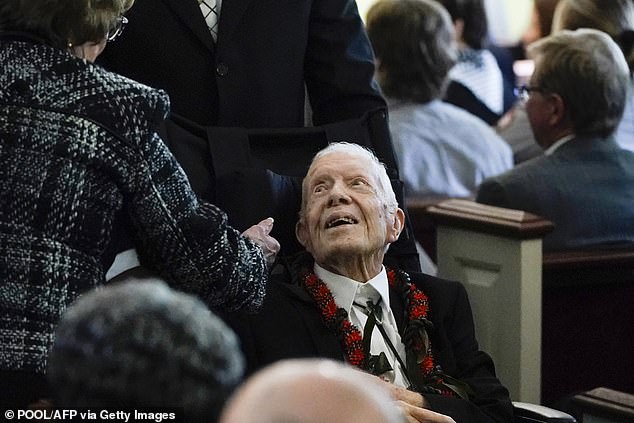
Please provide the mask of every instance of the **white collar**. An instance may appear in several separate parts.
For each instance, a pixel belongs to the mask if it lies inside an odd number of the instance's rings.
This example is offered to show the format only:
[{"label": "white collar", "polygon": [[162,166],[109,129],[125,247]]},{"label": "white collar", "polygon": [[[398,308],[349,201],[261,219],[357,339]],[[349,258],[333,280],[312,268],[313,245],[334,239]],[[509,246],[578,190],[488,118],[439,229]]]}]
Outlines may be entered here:
[{"label": "white collar", "polygon": [[548,155],[552,155],[556,150],[566,143],[574,138],[575,136],[574,134],[570,134],[561,138],[555,142],[544,151],[544,154],[548,156]]},{"label": "white collar", "polygon": [[388,310],[390,309],[389,296],[389,287],[386,270],[383,265],[381,271],[373,278],[364,283],[331,272],[327,270],[315,263],[314,267],[314,271],[317,277],[323,281],[330,290],[337,305],[349,313],[358,291],[363,294],[364,286],[371,286],[379,293],[384,307]]}]

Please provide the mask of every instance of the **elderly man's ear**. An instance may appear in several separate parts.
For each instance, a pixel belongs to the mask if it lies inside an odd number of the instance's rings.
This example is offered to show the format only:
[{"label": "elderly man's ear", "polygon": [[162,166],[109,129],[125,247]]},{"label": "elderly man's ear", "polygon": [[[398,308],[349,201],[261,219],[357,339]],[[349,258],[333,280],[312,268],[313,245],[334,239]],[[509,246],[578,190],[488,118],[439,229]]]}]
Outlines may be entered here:
[{"label": "elderly man's ear", "polygon": [[391,223],[391,227],[388,227],[387,242],[392,243],[398,240],[399,236],[403,229],[404,225],[405,216],[403,211],[401,208],[397,208],[395,213],[393,215],[393,222]]}]

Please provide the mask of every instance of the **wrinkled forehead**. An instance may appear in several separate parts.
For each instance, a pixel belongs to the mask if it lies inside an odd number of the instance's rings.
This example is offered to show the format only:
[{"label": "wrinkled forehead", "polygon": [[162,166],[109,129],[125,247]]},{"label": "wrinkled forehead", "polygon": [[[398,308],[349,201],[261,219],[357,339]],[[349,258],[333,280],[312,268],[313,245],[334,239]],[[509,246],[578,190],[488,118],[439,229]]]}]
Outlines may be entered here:
[{"label": "wrinkled forehead", "polygon": [[307,174],[304,183],[309,182],[316,178],[342,176],[362,176],[374,181],[378,181],[378,170],[375,163],[363,154],[356,154],[349,152],[339,152],[335,151],[320,157],[312,163]]}]

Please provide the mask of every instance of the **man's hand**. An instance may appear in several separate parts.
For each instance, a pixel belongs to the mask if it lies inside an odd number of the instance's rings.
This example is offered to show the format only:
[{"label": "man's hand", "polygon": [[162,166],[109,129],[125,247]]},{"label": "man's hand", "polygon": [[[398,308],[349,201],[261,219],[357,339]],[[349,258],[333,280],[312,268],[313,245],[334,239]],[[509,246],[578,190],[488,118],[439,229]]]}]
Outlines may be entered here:
[{"label": "man's hand", "polygon": [[400,400],[396,402],[405,416],[407,423],[457,423],[451,417],[441,414],[432,411],[424,408],[411,405],[404,401]]},{"label": "man's hand", "polygon": [[271,217],[263,220],[257,224],[252,226],[242,233],[242,235],[252,240],[262,248],[266,260],[269,265],[272,265],[275,261],[276,256],[280,249],[280,245],[277,240],[269,235],[273,227],[274,219]]},{"label": "man's hand", "polygon": [[383,381],[388,388],[392,397],[403,413],[408,423],[456,423],[451,417],[431,411],[427,409],[429,405],[424,396],[419,393],[411,391],[403,387],[395,385],[389,382]]},{"label": "man's hand", "polygon": [[419,393],[411,391],[403,387],[384,381],[390,391],[392,396],[395,400],[404,402],[412,406],[422,408],[427,408],[428,406],[427,402],[423,396]]}]

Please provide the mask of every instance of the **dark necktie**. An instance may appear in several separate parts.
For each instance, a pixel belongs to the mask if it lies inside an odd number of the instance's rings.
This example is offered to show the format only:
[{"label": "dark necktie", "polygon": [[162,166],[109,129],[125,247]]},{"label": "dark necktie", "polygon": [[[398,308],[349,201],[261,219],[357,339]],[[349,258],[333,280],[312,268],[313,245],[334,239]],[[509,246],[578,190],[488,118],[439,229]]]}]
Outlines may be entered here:
[{"label": "dark necktie", "polygon": [[363,332],[363,348],[365,353],[368,358],[368,371],[376,375],[380,375],[393,369],[385,353],[381,352],[377,355],[370,354],[371,339],[375,327],[377,327],[385,343],[399,363],[404,372],[406,372],[406,366],[393,343],[391,337],[388,333],[393,328],[388,324],[384,325],[383,320],[383,311],[381,305],[381,297],[378,297],[376,302],[369,300],[363,305],[356,302],[352,304],[359,308],[362,312],[368,316]]}]

